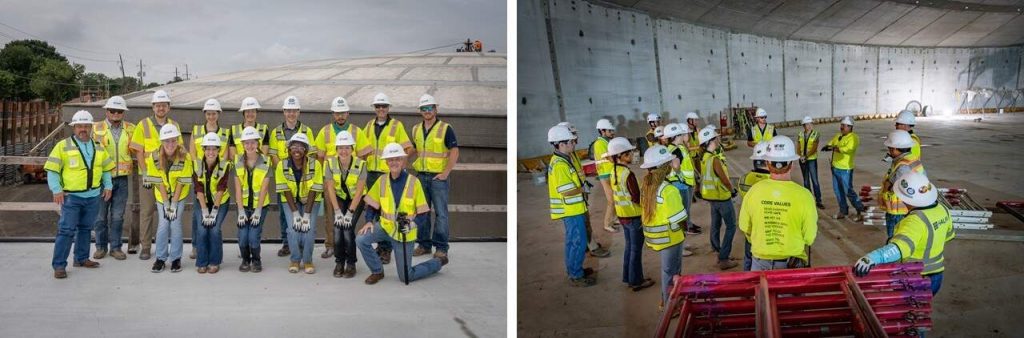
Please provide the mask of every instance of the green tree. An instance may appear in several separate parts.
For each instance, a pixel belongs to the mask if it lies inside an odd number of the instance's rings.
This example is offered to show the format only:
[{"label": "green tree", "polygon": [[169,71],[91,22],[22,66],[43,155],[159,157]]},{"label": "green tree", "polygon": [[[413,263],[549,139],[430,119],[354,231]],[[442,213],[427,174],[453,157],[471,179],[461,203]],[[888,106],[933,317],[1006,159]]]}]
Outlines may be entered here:
[{"label": "green tree", "polygon": [[78,95],[78,90],[79,86],[77,83],[81,75],[84,70],[84,66],[77,64],[73,65],[53,59],[47,59],[42,62],[41,68],[34,75],[30,83],[30,88],[35,95],[48,101],[54,103],[58,103],[66,101]]},{"label": "green tree", "polygon": [[[57,93],[60,89],[46,88],[45,80],[36,81],[36,74],[50,61],[61,64],[75,72],[81,73],[81,66],[72,66],[65,57],[59,54],[54,47],[42,40],[17,40],[7,43],[0,51],[0,90],[0,97],[21,100],[29,100],[39,97],[37,92]],[[50,65],[46,77],[51,77],[60,73],[56,70],[56,66]],[[38,82],[34,89],[32,82]],[[73,92],[73,88],[64,88]],[[63,94],[55,97],[63,97]]]}]

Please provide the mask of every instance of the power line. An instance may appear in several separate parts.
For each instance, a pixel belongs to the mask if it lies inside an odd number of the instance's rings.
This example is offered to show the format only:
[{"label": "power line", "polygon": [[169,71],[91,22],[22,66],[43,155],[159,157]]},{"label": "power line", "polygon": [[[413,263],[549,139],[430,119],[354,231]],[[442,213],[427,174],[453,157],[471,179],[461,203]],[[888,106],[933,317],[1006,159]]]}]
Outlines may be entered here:
[{"label": "power line", "polygon": [[52,44],[64,47],[70,49],[88,53],[98,54],[109,55],[109,52],[99,52],[82,49],[69,46],[65,45],[60,45],[47,39],[38,36],[27,32],[7,24],[0,22],[0,25],[7,27],[24,34],[35,38],[40,40],[47,41]]},{"label": "power line", "polygon": [[[116,63],[120,62],[116,60],[104,60],[86,57],[79,56],[66,53],[61,53],[60,51],[56,51],[61,55],[67,57],[84,60],[97,62]],[[11,42],[19,39],[6,34],[7,33],[0,32],[0,36],[8,37],[10,43]],[[39,51],[43,51],[38,46],[25,44],[27,47],[34,48]]]}]

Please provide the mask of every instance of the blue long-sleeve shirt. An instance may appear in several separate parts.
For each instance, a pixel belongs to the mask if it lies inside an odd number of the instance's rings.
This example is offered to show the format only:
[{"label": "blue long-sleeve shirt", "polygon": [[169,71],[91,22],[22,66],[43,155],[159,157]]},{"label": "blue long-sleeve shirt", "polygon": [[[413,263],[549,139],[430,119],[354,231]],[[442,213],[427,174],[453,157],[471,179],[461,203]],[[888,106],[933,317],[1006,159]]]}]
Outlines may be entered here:
[{"label": "blue long-sleeve shirt", "polygon": [[[92,163],[95,152],[95,147],[93,142],[81,142],[73,137],[71,138],[81,150],[85,163]],[[47,171],[47,181],[49,189],[55,194],[63,191],[61,184],[61,178],[60,174],[52,171]],[[83,192],[69,193],[67,194],[83,198],[88,198],[95,197],[100,195],[100,188],[95,188]],[[101,187],[105,190],[112,190],[112,184],[111,173],[108,171],[104,171],[101,180]],[[92,165],[99,165],[97,162]]]},{"label": "blue long-sleeve shirt", "polygon": [[[392,179],[389,173],[381,177],[381,179],[390,179],[390,183],[391,187],[404,187],[409,176],[407,172],[403,170],[397,178]],[[367,206],[366,213],[366,222],[378,222],[381,214],[380,210]],[[429,213],[419,213],[411,220],[417,224],[426,224]],[[393,200],[397,202],[401,200],[403,189],[399,188],[399,189],[392,188]]]}]

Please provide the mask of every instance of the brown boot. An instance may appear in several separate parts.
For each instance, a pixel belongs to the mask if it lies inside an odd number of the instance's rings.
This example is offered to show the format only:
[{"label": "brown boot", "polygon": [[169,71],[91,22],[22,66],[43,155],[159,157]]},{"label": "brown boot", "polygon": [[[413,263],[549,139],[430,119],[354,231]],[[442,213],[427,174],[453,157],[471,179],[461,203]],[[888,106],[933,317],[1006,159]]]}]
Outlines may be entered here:
[{"label": "brown boot", "polygon": [[106,257],[107,253],[107,250],[105,249],[99,249],[97,250],[96,250],[93,256],[93,259],[97,259],[98,260],[103,258]]},{"label": "brown boot", "polygon": [[147,260],[151,258],[151,253],[150,248],[142,248],[139,254],[139,259],[142,260]]},{"label": "brown boot", "polygon": [[342,263],[336,263],[336,265],[333,271],[333,276],[336,278],[340,278],[343,276],[344,272],[344,264]]},{"label": "brown boot", "polygon": [[424,249],[423,247],[419,246],[418,246],[414,249],[413,256],[420,256],[428,254],[432,253],[430,249]]},{"label": "brown boot", "polygon": [[119,250],[114,250],[110,252],[110,256],[117,260],[124,260],[128,257],[127,256],[123,251]]},{"label": "brown boot", "polygon": [[727,270],[735,267],[739,265],[738,264],[729,260],[722,260],[718,262],[718,267],[722,270]]},{"label": "brown boot", "polygon": [[94,268],[98,268],[100,265],[100,263],[87,259],[85,260],[80,262],[76,262],[72,265],[75,267]]},{"label": "brown boot", "polygon": [[384,274],[382,273],[374,273],[372,274],[366,278],[365,283],[366,284],[371,285],[375,284],[379,281],[384,278]]},{"label": "brown boot", "polygon": [[54,269],[54,277],[57,279],[62,279],[67,278],[67,273],[65,269],[64,268]]},{"label": "brown boot", "polygon": [[355,276],[356,272],[356,268],[354,264],[347,264],[345,269],[343,273],[343,277],[346,278],[352,278]]}]

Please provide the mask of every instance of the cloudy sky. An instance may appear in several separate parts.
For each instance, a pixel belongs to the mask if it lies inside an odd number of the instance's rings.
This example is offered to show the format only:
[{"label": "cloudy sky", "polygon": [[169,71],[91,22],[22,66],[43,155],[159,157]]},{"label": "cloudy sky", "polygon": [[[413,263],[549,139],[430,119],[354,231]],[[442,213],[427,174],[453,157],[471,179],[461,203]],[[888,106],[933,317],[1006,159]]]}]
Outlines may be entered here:
[{"label": "cloudy sky", "polygon": [[[119,76],[118,52],[125,57],[125,72],[132,77],[138,70],[139,59],[143,59],[146,82],[165,82],[173,78],[176,65],[183,78],[186,63],[190,72],[201,76],[312,59],[358,57],[414,51],[456,43],[469,38],[482,40],[486,50],[506,51],[506,2],[502,0],[459,0],[399,1],[395,0],[237,1],[42,1],[0,0],[0,45],[16,39],[37,37],[48,41],[71,61],[85,65],[87,71]],[[454,51],[455,46],[434,51]]]}]

